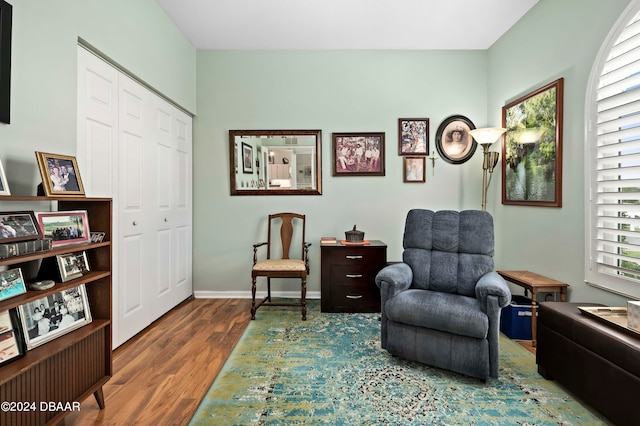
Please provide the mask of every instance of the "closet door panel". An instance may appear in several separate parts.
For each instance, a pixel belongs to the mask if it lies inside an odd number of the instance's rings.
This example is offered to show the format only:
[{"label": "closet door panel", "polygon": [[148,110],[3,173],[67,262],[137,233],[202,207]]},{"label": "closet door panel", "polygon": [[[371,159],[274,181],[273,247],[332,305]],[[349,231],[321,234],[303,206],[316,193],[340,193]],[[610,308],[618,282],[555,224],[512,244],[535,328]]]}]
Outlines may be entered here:
[{"label": "closet door panel", "polygon": [[79,111],[78,126],[78,140],[76,156],[78,162],[81,166],[81,177],[87,195],[98,197],[112,197],[114,191],[113,184],[113,160],[117,143],[118,133],[118,72],[103,61],[81,48],[78,55],[79,65],[78,70],[78,107]]},{"label": "closet door panel", "polygon": [[120,299],[118,301],[118,306],[119,310],[117,313],[120,319],[119,324],[118,338],[123,342],[131,338],[150,323],[149,316],[147,312],[147,294],[145,272],[143,268],[144,250],[143,237],[137,233],[120,239],[120,252],[121,256],[119,264],[119,274],[127,278],[121,282],[127,282],[119,290]]}]

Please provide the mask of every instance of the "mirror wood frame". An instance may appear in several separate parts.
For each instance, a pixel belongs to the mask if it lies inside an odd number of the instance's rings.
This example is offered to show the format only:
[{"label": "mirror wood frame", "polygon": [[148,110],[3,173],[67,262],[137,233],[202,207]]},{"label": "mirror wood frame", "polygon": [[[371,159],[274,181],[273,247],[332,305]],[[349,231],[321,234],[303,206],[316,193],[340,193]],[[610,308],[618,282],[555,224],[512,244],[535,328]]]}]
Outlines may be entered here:
[{"label": "mirror wood frame", "polygon": [[[322,135],[321,130],[229,130],[229,138],[230,166],[229,170],[230,176],[230,195],[234,196],[237,195],[261,195],[265,196],[272,195],[322,195],[322,174],[321,147]],[[315,178],[315,189],[241,189],[237,188],[236,167],[238,163],[235,137],[256,137],[258,136],[283,137],[306,136],[315,136],[316,141],[315,148],[315,165],[316,169]]]}]

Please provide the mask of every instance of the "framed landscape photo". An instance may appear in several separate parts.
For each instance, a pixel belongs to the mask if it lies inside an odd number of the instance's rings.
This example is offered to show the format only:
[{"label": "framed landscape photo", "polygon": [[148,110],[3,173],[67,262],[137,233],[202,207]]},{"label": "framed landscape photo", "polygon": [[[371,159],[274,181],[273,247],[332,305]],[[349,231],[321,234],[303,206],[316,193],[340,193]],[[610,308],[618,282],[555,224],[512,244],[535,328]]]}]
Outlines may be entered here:
[{"label": "framed landscape photo", "polygon": [[429,118],[400,118],[398,121],[398,155],[428,155],[429,151]]},{"label": "framed landscape photo", "polygon": [[502,126],[507,129],[502,148],[502,204],[550,207],[562,207],[562,143],[563,111],[563,79],[560,78],[509,103],[502,108]]},{"label": "framed landscape photo", "polygon": [[4,169],[2,162],[0,158],[0,195],[11,195],[9,187]]},{"label": "framed landscape photo", "polygon": [[333,166],[333,176],[385,176],[385,157],[384,152],[385,132],[370,132],[368,133],[332,133],[332,140]]},{"label": "framed landscape photo", "polygon": [[61,282],[66,282],[72,279],[79,278],[86,272],[90,270],[86,252],[82,251],[83,252],[69,253],[56,256],[60,274]]},{"label": "framed landscape photo", "polygon": [[57,292],[19,306],[20,321],[27,349],[30,350],[87,324],[91,323],[92,318],[84,284]]},{"label": "framed landscape photo", "polygon": [[81,210],[76,211],[40,212],[35,213],[40,230],[45,237],[51,238],[53,247],[69,244],[86,243],[90,242],[90,232],[87,211]]},{"label": "framed landscape photo", "polygon": [[38,225],[33,211],[18,211],[16,212],[0,212],[0,244],[22,241],[33,240],[40,238],[42,238],[43,235],[39,226]]},{"label": "framed landscape photo", "polygon": [[472,121],[461,115],[454,115],[447,118],[441,123],[436,132],[436,148],[442,159],[451,164],[461,164],[467,162],[474,154],[478,144],[468,132],[476,128]]},{"label": "framed landscape photo", "polygon": [[25,350],[19,322],[17,316],[17,312],[15,309],[12,309],[0,312],[0,365],[7,363],[24,356]]},{"label": "framed landscape photo", "polygon": [[243,173],[248,174],[253,174],[253,147],[246,143],[242,142],[242,155]]},{"label": "framed landscape photo", "polygon": [[79,169],[75,157],[63,155],[40,152],[36,151],[36,156],[42,180],[44,195],[49,196],[69,195],[70,196],[84,196],[85,192],[80,175]]},{"label": "framed landscape photo", "polygon": [[403,158],[404,167],[403,168],[404,171],[403,176],[403,182],[408,183],[422,183],[426,181],[426,157],[407,157],[409,156]]},{"label": "framed landscape photo", "polygon": [[0,272],[0,301],[26,293],[27,290],[22,273],[20,268],[14,268]]}]

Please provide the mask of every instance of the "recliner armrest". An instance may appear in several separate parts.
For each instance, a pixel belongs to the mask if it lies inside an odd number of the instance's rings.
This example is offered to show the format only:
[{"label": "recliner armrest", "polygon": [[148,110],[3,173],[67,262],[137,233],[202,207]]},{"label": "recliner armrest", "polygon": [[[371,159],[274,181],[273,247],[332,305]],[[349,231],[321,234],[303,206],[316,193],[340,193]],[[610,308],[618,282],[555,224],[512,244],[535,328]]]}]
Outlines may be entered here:
[{"label": "recliner armrest", "polygon": [[413,273],[410,267],[405,263],[395,263],[397,264],[392,264],[384,268],[376,275],[375,282],[378,287],[382,288],[384,283],[391,287],[391,296],[409,288],[413,279]]},{"label": "recliner armrest", "polygon": [[496,296],[498,300],[498,305],[502,308],[508,305],[511,300],[511,294],[508,285],[502,276],[495,272],[489,272],[481,277],[478,281],[475,288],[476,298],[481,301],[481,306],[486,308],[486,300],[488,296]]}]

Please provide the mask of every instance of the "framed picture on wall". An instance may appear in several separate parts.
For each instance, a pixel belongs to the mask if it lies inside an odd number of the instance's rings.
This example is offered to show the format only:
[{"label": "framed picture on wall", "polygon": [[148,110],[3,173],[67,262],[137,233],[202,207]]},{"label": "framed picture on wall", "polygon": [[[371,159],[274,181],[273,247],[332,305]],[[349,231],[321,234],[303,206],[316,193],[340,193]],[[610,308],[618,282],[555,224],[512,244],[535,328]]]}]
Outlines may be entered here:
[{"label": "framed picture on wall", "polygon": [[84,196],[85,194],[76,158],[71,156],[40,152],[36,151],[36,155],[43,185],[44,195],[49,196],[67,195],[72,196]]},{"label": "framed picture on wall", "polygon": [[476,128],[472,121],[466,117],[461,115],[454,115],[447,118],[441,123],[436,132],[436,148],[442,159],[451,164],[462,164],[469,160],[476,151],[477,143],[468,132]]},{"label": "framed picture on wall", "polygon": [[375,133],[370,132],[366,133],[332,133],[332,140],[333,166],[333,176],[385,176],[385,161],[384,150],[385,132],[379,132]]},{"label": "framed picture on wall", "polygon": [[429,149],[429,118],[400,118],[398,121],[398,155],[428,155]]},{"label": "framed picture on wall", "polygon": [[561,78],[520,97],[502,108],[502,126],[507,129],[502,148],[502,204],[553,207],[562,207],[562,136],[563,114],[563,79]]},{"label": "framed picture on wall", "polygon": [[404,165],[403,182],[408,183],[421,183],[426,181],[426,166],[425,168],[426,161],[426,157],[411,157],[407,156],[403,158]]},{"label": "framed picture on wall", "polygon": [[248,174],[253,174],[253,147],[246,143],[242,142],[242,155],[243,173]]}]

